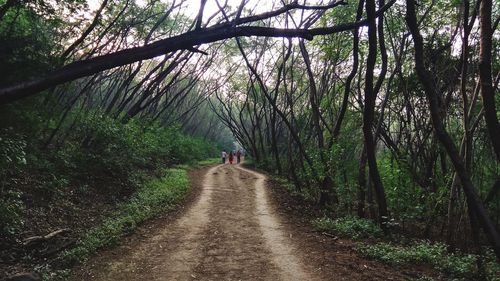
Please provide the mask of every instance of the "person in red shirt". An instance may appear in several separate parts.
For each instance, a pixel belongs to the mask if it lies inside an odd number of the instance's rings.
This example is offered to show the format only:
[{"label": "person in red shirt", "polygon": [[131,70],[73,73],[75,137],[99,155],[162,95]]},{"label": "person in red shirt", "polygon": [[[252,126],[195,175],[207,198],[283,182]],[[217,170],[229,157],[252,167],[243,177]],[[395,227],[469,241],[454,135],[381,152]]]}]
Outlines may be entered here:
[{"label": "person in red shirt", "polygon": [[229,163],[232,164],[233,162],[234,157],[233,152],[234,151],[230,151],[229,156]]}]

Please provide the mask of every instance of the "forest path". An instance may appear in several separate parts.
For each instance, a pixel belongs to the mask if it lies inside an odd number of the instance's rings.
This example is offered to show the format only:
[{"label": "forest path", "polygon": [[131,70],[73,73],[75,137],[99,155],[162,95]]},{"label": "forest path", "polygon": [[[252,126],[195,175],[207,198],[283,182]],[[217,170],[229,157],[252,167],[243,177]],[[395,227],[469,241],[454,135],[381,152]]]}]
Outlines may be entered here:
[{"label": "forest path", "polygon": [[281,188],[275,186],[261,174],[236,165],[226,165],[191,170],[190,175],[192,190],[186,201],[177,210],[144,224],[133,234],[124,238],[119,247],[103,251],[83,265],[75,269],[67,280],[75,281],[90,280],[106,281],[121,280],[127,281],[140,280],[310,280],[414,280],[429,272],[415,265],[394,268],[372,260],[367,260],[356,255],[354,242],[347,239],[333,239],[311,229],[306,207],[295,201]]},{"label": "forest path", "polygon": [[243,168],[238,165],[217,165],[206,172],[204,177],[200,194],[188,209],[175,221],[130,248],[105,265],[98,266],[84,278],[90,280],[244,280],[319,280],[304,269],[300,257],[290,239],[292,235],[286,232],[268,201],[263,175]]}]

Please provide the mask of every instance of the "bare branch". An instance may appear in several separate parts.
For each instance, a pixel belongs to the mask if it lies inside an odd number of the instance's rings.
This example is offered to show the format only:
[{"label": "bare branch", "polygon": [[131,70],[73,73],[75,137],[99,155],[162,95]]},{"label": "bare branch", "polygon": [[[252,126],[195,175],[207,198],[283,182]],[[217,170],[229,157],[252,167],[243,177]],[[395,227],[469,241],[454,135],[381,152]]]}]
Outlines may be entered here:
[{"label": "bare branch", "polygon": [[61,56],[62,59],[66,59],[71,53],[74,50],[83,42],[88,35],[92,32],[99,22],[102,12],[106,6],[108,2],[108,0],[104,0],[98,10],[97,10],[93,20],[91,23],[77,40],[74,41],[64,52]]},{"label": "bare branch", "polygon": [[207,0],[200,0],[200,8],[197,17],[195,29],[200,29],[201,27],[203,15],[205,5]]}]

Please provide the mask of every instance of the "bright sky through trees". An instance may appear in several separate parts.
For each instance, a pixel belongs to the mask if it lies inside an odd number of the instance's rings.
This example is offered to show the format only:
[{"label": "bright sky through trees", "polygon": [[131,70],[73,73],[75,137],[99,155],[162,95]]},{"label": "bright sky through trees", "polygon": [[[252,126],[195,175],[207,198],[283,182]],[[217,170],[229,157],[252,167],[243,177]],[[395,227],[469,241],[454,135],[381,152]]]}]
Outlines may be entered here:
[{"label": "bright sky through trees", "polygon": [[[182,5],[186,14],[187,15],[194,18],[198,13],[200,4],[200,0],[185,0],[183,5]],[[246,6],[249,8],[255,8],[257,12],[261,12],[269,9],[272,5],[273,1],[263,0],[250,0]],[[205,5],[204,14],[207,15],[211,15],[219,10],[215,0],[208,0]],[[102,1],[98,0],[88,0],[89,8],[93,11],[97,9]],[[240,5],[240,0],[229,0],[227,5],[234,7]],[[144,0],[135,0],[136,4],[140,6],[144,6],[146,1]],[[224,1],[219,0],[222,6]],[[162,0],[162,2],[171,2],[173,1],[168,1]]]}]

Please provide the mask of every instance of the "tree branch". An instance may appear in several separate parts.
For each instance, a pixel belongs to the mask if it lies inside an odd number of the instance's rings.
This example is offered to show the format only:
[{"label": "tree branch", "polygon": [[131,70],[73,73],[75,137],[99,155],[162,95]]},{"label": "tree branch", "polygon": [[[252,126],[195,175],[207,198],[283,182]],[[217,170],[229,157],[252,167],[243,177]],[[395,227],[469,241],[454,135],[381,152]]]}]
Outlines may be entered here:
[{"label": "tree branch", "polygon": [[93,20],[91,23],[77,40],[76,40],[65,50],[61,56],[62,59],[66,59],[71,53],[74,50],[82,43],[85,39],[95,28],[99,22],[102,12],[106,6],[108,2],[108,0],[104,0],[98,10],[97,10]]},{"label": "tree branch", "polygon": [[[191,31],[138,47],[131,48],[77,62],[71,63],[50,73],[44,77],[2,88],[0,88],[0,105],[15,101],[30,96],[47,89],[60,84],[97,73],[101,71],[147,59],[150,59],[168,53],[183,49],[190,49],[201,44],[210,43],[230,38],[245,36],[276,37],[297,37],[312,40],[314,36],[331,34],[356,29],[367,24],[366,18],[365,20],[328,27],[307,29],[284,29],[268,27],[246,26],[234,26],[230,23],[221,24],[210,27]],[[397,0],[392,0],[376,12],[378,17],[393,4]],[[244,20],[249,18],[241,18]]]}]

